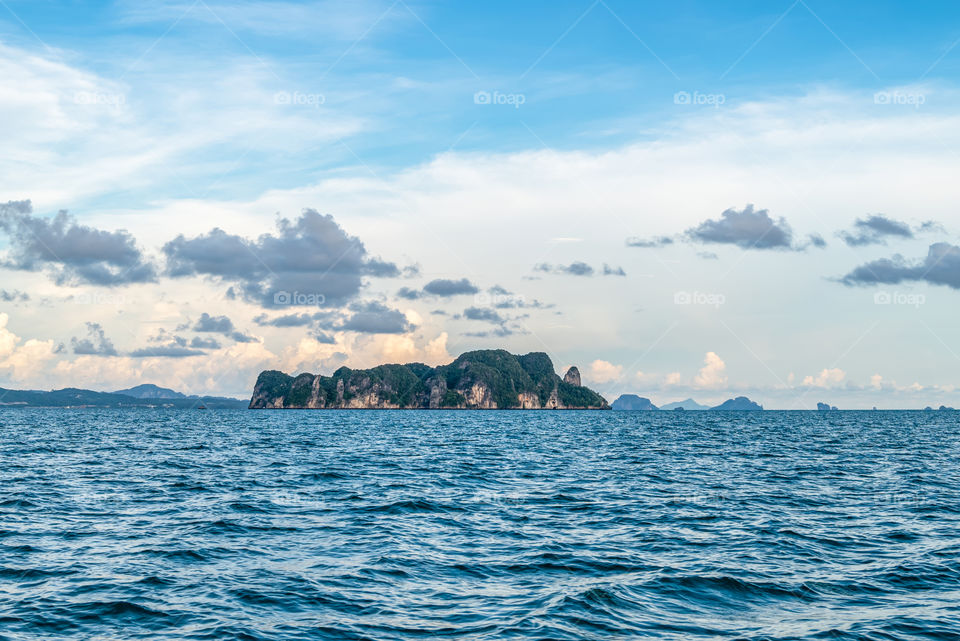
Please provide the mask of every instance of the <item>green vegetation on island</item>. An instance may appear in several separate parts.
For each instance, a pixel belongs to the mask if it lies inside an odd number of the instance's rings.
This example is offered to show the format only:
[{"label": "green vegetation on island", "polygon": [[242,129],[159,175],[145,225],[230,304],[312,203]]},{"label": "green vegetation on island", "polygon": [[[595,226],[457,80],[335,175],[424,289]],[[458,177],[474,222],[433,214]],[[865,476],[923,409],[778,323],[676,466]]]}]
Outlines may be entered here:
[{"label": "green vegetation on island", "polygon": [[339,368],[330,376],[303,374],[293,377],[278,371],[265,371],[259,376],[249,405],[251,409],[331,409],[335,408],[378,409],[610,409],[606,401],[597,393],[580,385],[579,371],[572,367],[562,380],[556,373],[552,361],[546,353],[531,353],[518,356],[503,350],[479,350],[465,353],[448,365],[433,367],[420,363],[382,365],[369,369],[356,370],[346,367]]}]

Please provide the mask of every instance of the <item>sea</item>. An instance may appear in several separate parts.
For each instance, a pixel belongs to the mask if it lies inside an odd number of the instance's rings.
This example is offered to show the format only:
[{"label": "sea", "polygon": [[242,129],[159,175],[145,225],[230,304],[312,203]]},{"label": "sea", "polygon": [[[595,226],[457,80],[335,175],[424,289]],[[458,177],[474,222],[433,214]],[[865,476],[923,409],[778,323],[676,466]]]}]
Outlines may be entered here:
[{"label": "sea", "polygon": [[960,639],[960,412],[837,411],[833,412],[318,411],[27,409],[0,409],[0,639],[357,640],[468,639]]}]

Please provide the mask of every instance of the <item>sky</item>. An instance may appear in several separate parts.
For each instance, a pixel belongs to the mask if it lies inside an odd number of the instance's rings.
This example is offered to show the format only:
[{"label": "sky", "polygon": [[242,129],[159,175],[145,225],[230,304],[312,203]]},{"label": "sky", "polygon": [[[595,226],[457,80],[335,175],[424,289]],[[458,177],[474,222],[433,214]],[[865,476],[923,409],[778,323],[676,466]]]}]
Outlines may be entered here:
[{"label": "sky", "polygon": [[0,0],[0,387],[22,389],[82,388],[113,390],[150,382],[189,393],[247,397],[260,370],[324,373],[391,362],[446,363],[464,351],[486,348],[548,352],[559,372],[577,364],[586,383],[609,398],[632,392],[661,404],[690,397],[707,404],[744,394],[770,408],[807,409],[822,401],[842,408],[960,406],[960,219],[957,177],[960,173],[960,4],[946,3],[785,1],[636,3],[617,0],[448,3],[407,0],[291,2]]}]

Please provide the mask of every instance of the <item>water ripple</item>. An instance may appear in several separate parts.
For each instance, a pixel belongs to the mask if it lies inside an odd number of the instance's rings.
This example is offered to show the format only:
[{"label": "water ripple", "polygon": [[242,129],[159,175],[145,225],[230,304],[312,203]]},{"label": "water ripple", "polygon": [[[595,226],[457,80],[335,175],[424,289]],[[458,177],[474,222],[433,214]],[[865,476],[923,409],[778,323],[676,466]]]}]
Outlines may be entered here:
[{"label": "water ripple", "polygon": [[428,638],[521,639],[928,639],[957,638],[960,627],[960,424],[954,414],[911,412],[769,412],[746,414],[627,412],[295,412],[0,409],[0,639],[424,639]]}]

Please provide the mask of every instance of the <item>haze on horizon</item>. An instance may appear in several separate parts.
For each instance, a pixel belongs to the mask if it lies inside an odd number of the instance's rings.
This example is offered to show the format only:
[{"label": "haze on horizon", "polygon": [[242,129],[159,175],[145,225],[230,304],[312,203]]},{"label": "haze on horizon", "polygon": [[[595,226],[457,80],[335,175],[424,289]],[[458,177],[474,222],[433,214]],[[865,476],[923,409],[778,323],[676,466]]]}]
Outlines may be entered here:
[{"label": "haze on horizon", "polygon": [[149,382],[189,393],[245,397],[261,369],[321,373],[388,362],[446,363],[464,351],[486,348],[548,352],[560,372],[575,363],[589,386],[611,400],[626,392],[648,397],[659,405],[690,397],[709,405],[743,394],[769,408],[814,408],[819,400],[844,408],[960,405],[960,243],[958,237],[960,6],[933,2],[920,13],[904,2],[709,3],[699,0],[659,7],[609,0],[458,5],[408,1],[89,2],[6,0],[0,10],[0,116],[5,152],[0,159],[0,388],[41,389],[74,386],[107,391]]}]

